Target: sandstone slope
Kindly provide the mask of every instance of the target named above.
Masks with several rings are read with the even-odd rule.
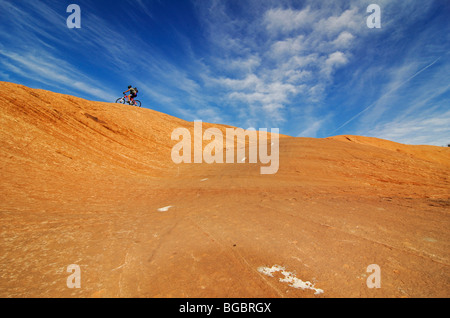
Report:
[[[442,147],[404,145],[378,139],[356,136],[340,136],[324,139],[280,137],[280,169],[276,175],[260,175],[260,165],[240,162],[233,164],[174,164],[171,159],[172,131],[180,126],[192,130],[194,124],[152,110],[109,103],[95,102],[0,81],[0,219],[0,297],[374,297],[449,297],[450,227],[450,149]],[[366,284],[369,264],[378,264],[381,270],[381,289],[369,289]],[[81,289],[68,289],[66,282],[68,277],[67,266],[77,264],[81,269]],[[267,276],[267,270],[276,265],[291,273],[290,281],[279,271]],[[300,281],[311,282],[310,288],[297,288]],[[223,131],[227,126],[203,124],[204,128],[217,127]]]

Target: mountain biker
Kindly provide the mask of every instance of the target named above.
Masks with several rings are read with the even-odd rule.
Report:
[[[137,97],[137,93],[135,88],[133,88],[130,84],[127,91],[123,92],[123,94],[127,94],[125,93],[130,92],[130,95],[127,95],[127,97],[132,104],[135,105],[136,105],[135,101],[134,100],[135,97]]]

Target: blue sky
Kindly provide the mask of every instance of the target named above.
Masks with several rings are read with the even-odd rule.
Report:
[[[119,0],[115,1],[57,0],[0,0],[0,80],[7,81],[95,100],[113,102],[129,84],[138,87],[143,106],[190,121],[199,120],[247,128],[279,128],[281,133],[298,137],[324,137],[347,134],[377,137],[409,144],[447,145],[450,141],[450,7],[449,0],[422,1],[394,0],[315,1],[305,0]],[[65,11],[71,2],[81,7],[81,29],[68,29],[66,23],[69,14]],[[367,28],[367,7],[373,3],[381,7],[381,29]]]

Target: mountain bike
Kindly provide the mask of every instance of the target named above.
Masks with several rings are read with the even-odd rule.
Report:
[[[120,103],[123,104],[128,103],[129,105],[141,107],[141,102],[139,100],[133,99],[130,101],[125,93],[122,93],[125,95],[122,97],[117,99],[116,102],[116,103]]]

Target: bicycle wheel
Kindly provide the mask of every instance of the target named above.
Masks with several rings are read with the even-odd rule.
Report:
[[[122,98],[117,99],[116,102],[117,103],[125,104],[125,98],[122,97]]]
[[[141,102],[139,100],[135,100],[136,106],[141,107]]]

